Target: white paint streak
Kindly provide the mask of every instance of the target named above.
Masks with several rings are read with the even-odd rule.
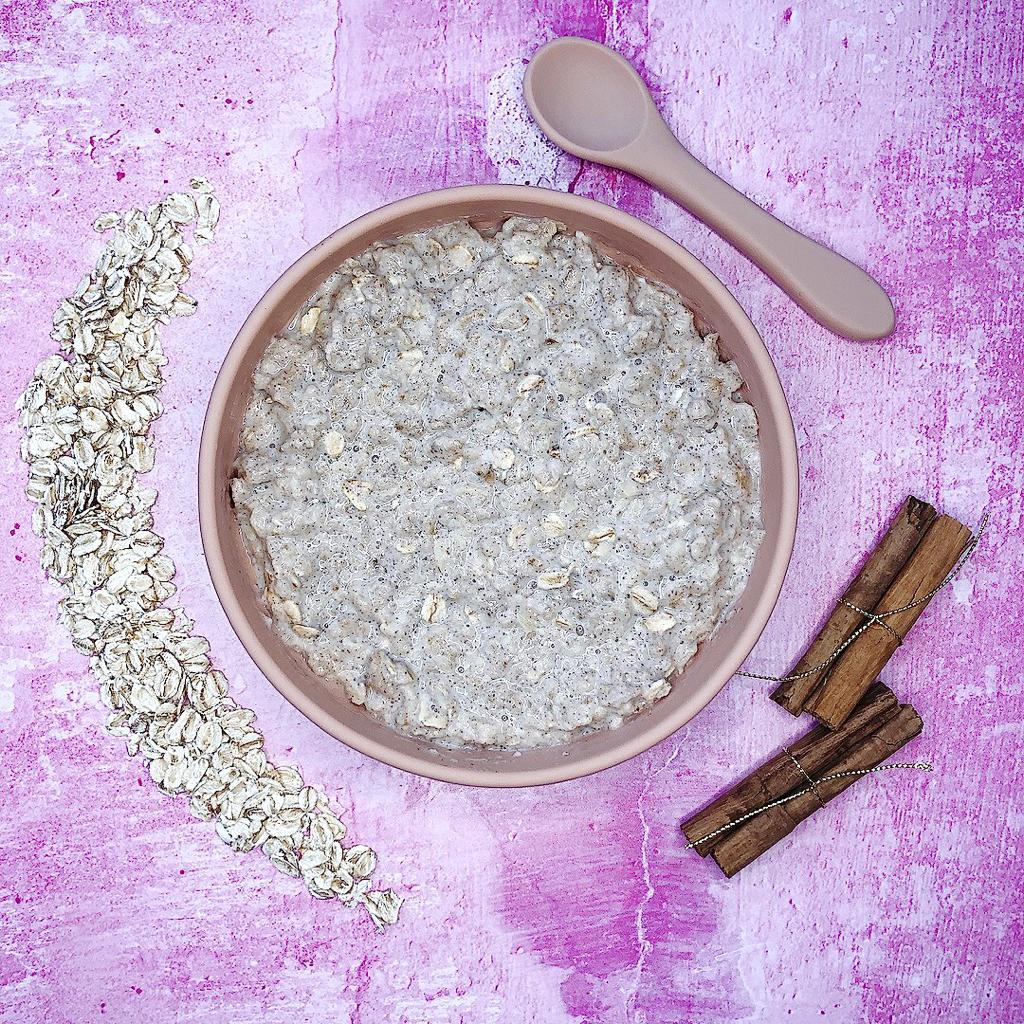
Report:
[[[655,779],[675,761],[681,749],[681,744],[677,744],[672,753],[658,770],[648,776],[638,796],[636,806],[642,829],[641,846],[640,850],[641,856],[642,877],[645,885],[645,892],[637,906],[635,917],[635,925],[638,950],[638,958],[631,972],[632,976],[625,1003],[627,1015],[636,999],[643,974],[653,943],[648,939],[644,916],[646,910],[656,892],[651,873],[649,848],[651,829],[644,807],[644,801],[649,793]],[[646,1015],[641,1009],[632,1019],[638,1023],[646,1020]]]
[[[531,184],[554,188],[566,188],[568,176],[559,174],[559,164],[573,159],[563,155],[544,135],[533,120],[523,96],[523,77],[526,65],[524,58],[517,56],[503,64],[488,81],[486,132],[484,142],[487,154],[497,170],[501,183]]]

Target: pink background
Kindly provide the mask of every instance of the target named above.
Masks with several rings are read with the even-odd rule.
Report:
[[[1020,297],[1024,50],[1021,3],[766,3],[621,0],[570,5],[489,0],[350,3],[60,3],[6,3],[0,17],[2,456],[4,529],[0,574],[0,1018],[4,1021],[226,1021],[485,1022],[1020,1020],[1022,1016],[1021,778],[1024,701],[1020,676],[1022,305]],[[992,532],[962,578],[932,606],[885,676],[922,713],[927,732],[907,753],[936,762],[934,776],[905,773],[863,783],[732,882],[682,847],[678,819],[803,728],[767,700],[768,685],[738,678],[691,725],[646,755],[597,777],[538,791],[484,792],[422,782],[342,748],[285,704],[243,655],[212,593],[197,534],[194,466],[204,408],[218,365],[244,315],[286,265],[333,228],[388,200],[438,186],[501,180],[575,189],[653,221],[708,263],[746,307],[776,359],[797,421],[803,472],[798,546],[779,607],[747,667],[779,672],[800,649],[897,503],[911,490],[972,523],[991,506]],[[257,709],[272,757],[295,760],[335,796],[355,840],[373,844],[382,858],[378,879],[408,895],[399,925],[383,937],[339,906],[315,903],[258,855],[237,856],[155,787],[102,729],[94,682],[56,621],[56,592],[41,584],[12,405],[38,359],[51,351],[49,316],[99,252],[88,225],[100,210],[150,201],[198,173],[214,179],[225,208],[219,239],[197,259],[192,287],[200,312],[168,330],[168,412],[158,427],[158,526],[178,564],[182,595],[242,702]],[[891,342],[864,346],[832,338],[705,228],[634,180],[554,152],[534,132],[518,99],[523,58],[552,35],[576,33],[609,42],[638,63],[672,124],[697,156],[782,217],[867,266],[895,296],[899,328]]]

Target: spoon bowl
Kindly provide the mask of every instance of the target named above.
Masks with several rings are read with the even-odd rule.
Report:
[[[543,131],[562,148],[582,158],[601,161],[602,157],[628,146],[643,133],[652,105],[648,90],[633,67],[618,54],[601,45],[588,40],[565,38],[555,40],[538,51],[528,68],[524,84],[529,105]]]

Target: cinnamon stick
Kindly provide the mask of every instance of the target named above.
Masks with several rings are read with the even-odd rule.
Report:
[[[801,674],[824,663],[864,622],[863,616],[841,602],[846,602],[871,612],[907,562],[937,515],[933,505],[909,495],[900,507],[889,528],[852,582],[816,637],[789,674],[801,677],[782,683],[770,697],[795,716],[800,716],[809,698],[813,695],[829,672],[831,665],[806,675]]]
[[[713,857],[727,877],[731,877],[792,832],[797,825],[824,804],[829,802],[863,776],[848,776],[844,778],[817,784],[817,794],[810,792],[764,812],[729,833],[714,847]],[[922,721],[911,705],[901,705],[896,715],[884,723],[871,735],[834,765],[826,775],[875,768],[922,731]]]
[[[808,711],[831,729],[839,728],[858,703],[929,603],[925,602],[884,619],[887,628],[874,622],[840,657],[826,680],[806,705]],[[972,540],[972,531],[952,517],[942,514],[935,520],[910,558],[874,609],[876,614],[897,610],[924,597],[937,587],[949,573]]]
[[[819,724],[798,741],[766,762],[731,790],[685,821],[681,827],[689,843],[696,843],[755,809],[806,785],[805,772],[813,778],[824,774],[899,711],[899,702],[891,690],[882,683],[876,683],[840,730],[834,732]],[[693,847],[703,856],[709,855],[728,833],[724,833]]]

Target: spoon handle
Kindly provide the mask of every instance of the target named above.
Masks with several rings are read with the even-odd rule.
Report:
[[[814,319],[836,333],[855,340],[876,340],[888,336],[894,328],[893,305],[883,288],[860,267],[773,217],[694,158],[663,123],[651,127],[631,149],[628,170],[648,181],[700,219],[750,259]]]

